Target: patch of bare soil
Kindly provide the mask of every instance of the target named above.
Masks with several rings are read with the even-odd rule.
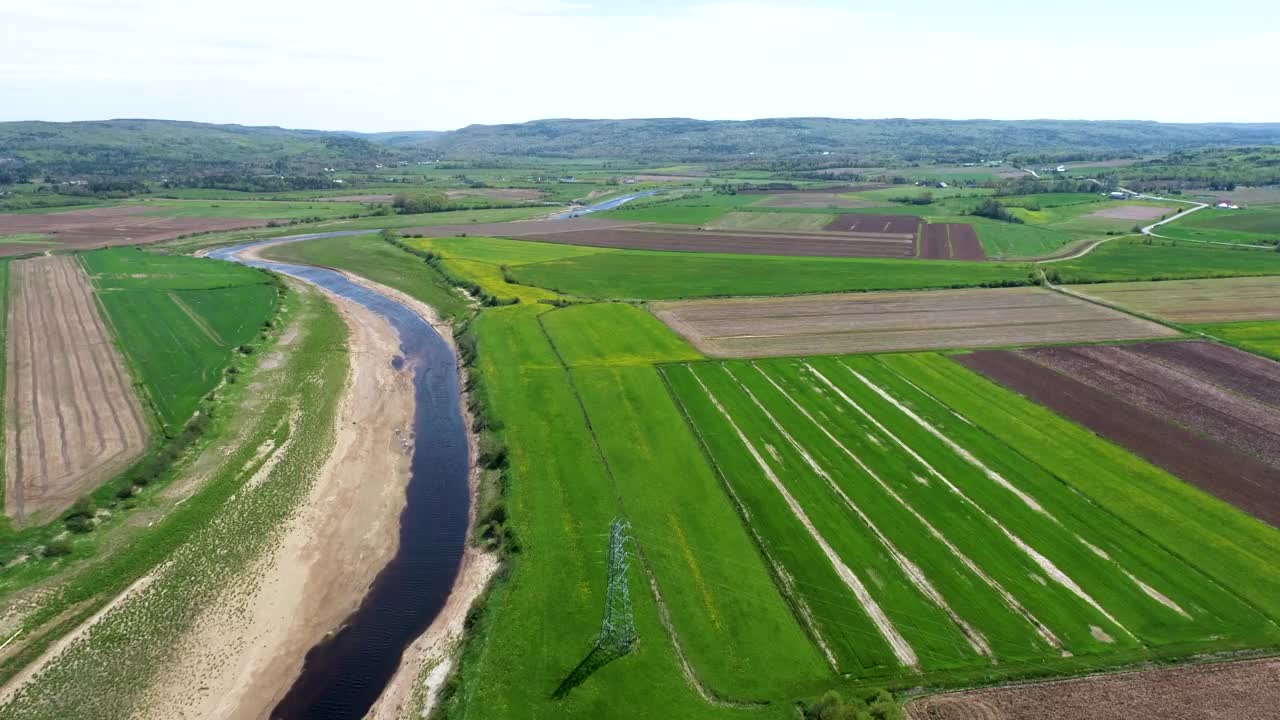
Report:
[[[473,188],[469,189],[448,190],[445,195],[450,199],[456,199],[470,197],[481,197],[491,199],[516,202],[534,201],[539,200],[543,197],[543,193],[539,190],[523,188]]]
[[[46,256],[14,262],[11,267],[12,301],[9,306],[7,351],[5,512],[20,523],[59,512],[138,456],[145,447],[147,430],[141,406],[110,337],[88,283],[77,261],[71,256]]]
[[[1076,291],[1120,307],[1179,322],[1194,323],[1228,322],[1254,320],[1280,320],[1280,277],[1244,277],[1232,278],[1115,283],[1094,284],[1072,287]]]
[[[1174,211],[1168,208],[1152,206],[1132,205],[1122,205],[1101,209],[1089,214],[1085,217],[1111,219],[1138,220],[1153,220]]]
[[[1266,659],[1215,664],[1191,665],[1172,668],[1096,676],[1055,682],[1030,684],[946,694],[922,698],[908,703],[905,710],[911,720],[1267,720],[1276,718],[1280,700],[1280,659]]]
[[[704,353],[718,357],[760,357],[972,347],[1174,336],[1175,330],[1058,293],[1031,288],[859,293],[794,297],[697,300],[654,304],[655,314]]]
[[[301,669],[306,652],[335,628],[357,607],[372,579],[394,554],[410,471],[411,443],[406,430],[412,426],[414,404],[411,369],[394,370],[390,360],[399,354],[398,336],[385,320],[350,301],[335,299],[351,331],[349,342],[351,371],[337,417],[335,447],[277,550],[246,575],[246,588],[230,588],[221,600],[207,608],[195,631],[178,647],[173,665],[154,684],[146,718],[265,718],[287,691]]]
[[[26,243],[0,243],[0,256],[15,256],[51,248],[68,249],[82,249],[109,246],[153,243],[195,233],[266,226],[268,219],[242,219],[153,216],[149,214],[153,209],[142,204],[28,215],[0,214],[0,235],[35,233],[52,235],[49,245]]]

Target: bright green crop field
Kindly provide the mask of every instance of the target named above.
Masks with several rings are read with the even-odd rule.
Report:
[[[264,272],[212,259],[161,255],[128,247],[84,253],[81,259],[138,386],[169,434],[191,418],[202,398],[222,380],[222,373],[239,347],[253,342],[265,321],[273,315],[279,298],[276,286]]]
[[[540,320],[564,362],[569,367],[601,365],[650,365],[661,362],[673,362],[701,359],[701,355],[652,315],[632,305],[620,303],[597,303],[571,306],[542,314]]]
[[[1073,283],[1276,275],[1280,273],[1280,252],[1216,246],[1151,238],[1133,237],[1107,241],[1083,257],[1044,265],[1046,269],[1056,267],[1064,282]]]
[[[1237,322],[1189,325],[1191,328],[1220,339],[1244,349],[1280,361],[1280,321],[1253,321],[1249,322]]]
[[[1196,212],[1183,219],[1164,225],[1158,230],[1159,234],[1172,238],[1210,242],[1242,244],[1273,245],[1280,241],[1280,206],[1264,205],[1233,210],[1222,210],[1211,207]]]
[[[569,295],[607,299],[669,299],[745,295],[766,295],[917,288],[937,288],[1026,283],[1029,267],[1024,264],[849,258],[789,257],[678,253],[623,250],[512,267],[512,273],[519,282],[553,289]]]
[[[1279,580],[1268,569],[1280,561],[1280,533],[936,354],[738,361],[665,366],[662,370],[730,491],[744,504],[767,555],[781,560],[816,645],[833,653],[840,671],[856,677],[904,678],[917,671],[941,678],[1036,674],[1184,654],[1280,644]]]

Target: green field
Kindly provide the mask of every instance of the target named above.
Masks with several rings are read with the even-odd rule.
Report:
[[[693,440],[651,367],[566,369],[537,319],[550,308],[519,305],[485,310],[473,323],[479,349],[477,371],[488,407],[510,449],[508,515],[518,534],[520,549],[506,578],[498,583],[465,651],[456,690],[444,700],[445,716],[487,718],[635,717],[640,718],[714,718],[738,713],[703,702],[685,682],[648,581],[652,571],[685,650],[706,682],[729,683],[723,691],[742,691],[750,698],[821,674],[821,667],[786,607],[770,590],[767,572],[723,497]],[[630,584],[640,642],[632,653],[599,669],[561,700],[550,697],[591,649],[603,608],[605,535],[610,521],[625,511],[632,516],[640,559],[632,564]],[[754,713],[759,717],[791,717],[782,705]],[[665,432],[631,434],[655,421],[665,423]],[[737,671],[765,668],[771,673],[747,678]]]
[[[1270,251],[1207,245],[1154,238],[1126,237],[1107,241],[1081,258],[1043,264],[1043,268],[1057,268],[1063,282],[1075,283],[1275,275],[1280,273],[1280,253]]]
[[[513,267],[512,274],[522,283],[553,289],[566,294],[605,299],[669,299],[742,295],[766,295],[919,288],[969,287],[987,284],[1020,284],[1027,280],[1028,266],[1020,264],[880,259],[756,256],[640,251],[613,251]]]
[[[697,193],[670,197],[662,196],[633,201],[613,210],[597,213],[598,217],[613,219],[674,224],[704,225],[713,222],[735,209],[761,200],[761,195],[728,195],[708,193]]]
[[[281,261],[330,267],[358,274],[373,281],[401,291],[429,305],[444,318],[459,318],[465,315],[467,306],[465,299],[447,280],[422,260],[384,241],[377,234],[324,238],[303,242],[279,244],[262,251],[265,258]]]
[[[1241,244],[1274,245],[1280,242],[1280,206],[1263,205],[1233,210],[1221,210],[1211,207],[1196,212],[1183,219],[1164,225],[1158,230],[1159,234],[1172,238],[1208,242]]]
[[[700,355],[656,318],[643,310],[624,303],[602,303],[571,306],[542,314],[540,320],[564,363],[570,367],[605,365],[644,365],[700,359]]]
[[[1254,321],[1250,322],[1237,322],[1188,325],[1188,327],[1225,341],[1246,350],[1280,361],[1280,321]]]
[[[1280,537],[1276,531],[935,354],[692,364],[666,367],[663,371],[731,490],[743,501],[767,551],[781,559],[813,621],[814,636],[836,655],[841,671],[859,677],[902,677],[913,668],[946,676],[987,673],[1031,674],[1148,657],[1271,645],[1280,640],[1280,606],[1271,595],[1275,577],[1256,584],[1250,578],[1280,560]],[[855,579],[841,579],[833,569],[842,567]]]
[[[267,275],[257,270],[216,260],[160,255],[130,248],[93,251],[80,256],[134,378],[167,433],[171,434],[196,412],[202,397],[221,381],[223,370],[239,347],[253,342],[263,323],[274,314],[278,298],[276,287]]]
[[[7,234],[0,234],[0,244],[29,244],[38,245],[59,244],[53,235],[38,233]]]

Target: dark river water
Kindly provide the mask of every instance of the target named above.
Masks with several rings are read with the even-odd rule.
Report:
[[[450,346],[422,318],[398,301],[349,281],[339,273],[322,268],[236,258],[235,253],[253,245],[282,242],[278,239],[214,250],[209,256],[268,269],[303,280],[358,303],[388,320],[399,336],[402,351],[392,364],[415,373],[414,445],[405,508],[401,514],[399,546],[395,555],[375,579],[358,609],[346,619],[335,635],[308,651],[302,673],[271,716],[284,720],[359,720],[376,700],[396,670],[406,647],[428,627],[445,603],[458,571],[466,538],[469,510],[467,429],[459,406],[460,386],[455,357]],[[288,241],[361,234],[369,231],[347,231],[290,237]],[[382,483],[388,478],[366,477],[365,482]]]

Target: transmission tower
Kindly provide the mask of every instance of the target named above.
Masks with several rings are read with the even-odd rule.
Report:
[[[637,639],[633,610],[629,590],[628,574],[629,568],[629,524],[619,518],[612,521],[610,526],[608,560],[608,575],[604,613],[600,632],[595,647],[618,656],[628,653]]]

